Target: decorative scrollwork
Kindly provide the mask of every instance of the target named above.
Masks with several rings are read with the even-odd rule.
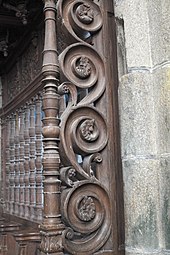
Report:
[[[60,28],[63,32],[63,39],[67,38],[66,44],[71,43],[59,56],[60,76],[63,83],[59,86],[58,91],[60,95],[65,94],[66,108],[61,117],[60,130],[60,157],[61,159],[60,178],[63,187],[61,201],[61,210],[62,218],[66,226],[63,237],[63,245],[65,250],[70,254],[91,255],[100,249],[107,241],[111,232],[111,220],[110,199],[107,191],[101,183],[100,177],[102,174],[104,164],[102,154],[108,142],[108,138],[107,125],[104,116],[100,113],[101,107],[99,102],[102,98],[106,87],[105,66],[103,58],[87,41],[88,38],[92,38],[94,34],[100,30],[103,24],[102,14],[97,1],[87,0],[60,0],[58,3],[58,9]],[[97,109],[98,102],[100,111]]]
[[[59,1],[59,5],[58,7],[60,15],[65,22],[63,24],[68,33],[74,38],[79,41],[83,40],[92,34],[98,31],[102,26],[103,21],[102,19],[102,15],[99,6],[92,1],[90,0],[78,0],[74,1],[70,0],[61,0],[63,1]]]
[[[76,43],[66,48],[59,57],[59,61],[61,70],[63,74],[70,83],[75,85],[77,88],[84,89],[90,89],[90,93],[87,94],[79,103],[79,105],[88,104],[95,102],[99,98],[100,98],[103,93],[105,89],[105,74],[104,65],[101,57],[91,46],[84,44]]]
[[[110,212],[107,208],[110,202],[109,199],[108,194],[104,188],[97,182],[91,183],[85,181],[78,184],[73,188],[66,191],[63,198],[64,204],[62,209],[64,217],[70,227],[71,225],[72,231],[68,230],[66,231],[64,241],[64,245],[68,251],[72,254],[92,254],[100,248],[105,243],[108,238],[110,234],[111,226],[111,217]]]
[[[86,172],[78,163],[76,159],[76,154],[80,154],[84,157],[102,151],[105,147],[108,141],[106,124],[104,119],[102,115],[94,108],[85,106],[78,107],[74,107],[70,113],[69,111],[67,116],[63,117],[61,126],[60,135],[60,139],[61,139],[60,143],[61,159],[64,164],[68,166],[73,166],[80,175],[86,177],[84,178],[89,178],[89,173]],[[88,127],[85,132],[85,127]]]

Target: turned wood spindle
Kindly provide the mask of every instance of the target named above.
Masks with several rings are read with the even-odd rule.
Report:
[[[24,130],[24,142],[25,140],[24,147],[24,161],[25,177],[24,176],[25,190],[24,198],[25,204],[25,218],[28,218],[29,220],[30,212],[30,193],[29,178],[30,174],[29,167],[29,141],[30,143],[29,136],[29,119],[30,111],[28,105],[29,104],[26,104],[25,109],[25,118],[24,125],[25,123]]]
[[[30,145],[30,158],[29,162],[30,172],[29,180],[30,186],[30,217],[33,221],[34,217],[35,205],[36,200],[35,193],[35,157],[35,103],[33,98],[30,102],[30,125],[29,129]]]
[[[15,124],[15,120],[14,115],[13,113],[10,117],[10,174],[9,178],[10,186],[10,214],[13,214],[14,212],[14,188],[15,184],[14,181],[15,171],[14,167],[15,161],[14,162],[15,158],[15,151],[14,140]]]
[[[25,188],[24,177],[25,173],[24,164],[24,119],[25,115],[23,107],[20,111],[20,125],[19,140],[20,144],[19,153],[19,166],[20,176],[19,181],[20,185],[19,202],[19,213],[21,217],[24,217],[24,202]]]
[[[59,121],[58,117],[59,111],[59,96],[57,90],[59,83],[59,71],[57,55],[56,30],[56,1],[52,0],[45,0],[44,12],[45,16],[45,41],[43,55],[43,63],[42,72],[44,77],[43,82],[44,86],[43,103],[43,108],[45,116],[43,120],[43,140],[44,144],[43,163],[44,189],[44,215],[43,222],[41,226],[41,234],[42,238],[40,247],[43,253],[44,254],[63,255],[62,239],[63,225],[61,222],[60,201],[60,189],[59,170],[60,160],[58,147],[59,141]]]
[[[15,175],[14,179],[15,185],[14,200],[15,204],[14,205],[14,212],[17,216],[19,213],[19,174],[20,176],[19,169],[19,115],[18,110],[15,114],[15,134],[14,138],[15,148],[15,167],[14,165],[15,171]]]
[[[36,158],[35,162],[36,166],[36,219],[39,221],[43,220],[42,219],[43,198],[43,193],[42,174],[42,149],[43,151],[42,142],[42,126],[41,117],[42,97],[40,93],[36,95],[36,122],[35,126],[36,142]]]
[[[6,190],[5,188],[6,194],[5,193],[6,200],[6,209],[7,213],[9,213],[10,203],[10,190],[9,190],[10,188],[9,183],[10,185],[9,181],[10,171],[10,119],[8,116],[6,120],[6,126],[5,124],[6,130],[6,153],[5,162],[6,168],[5,166],[6,176]]]

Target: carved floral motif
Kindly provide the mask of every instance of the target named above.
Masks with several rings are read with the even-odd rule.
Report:
[[[92,197],[85,196],[80,202],[79,204],[78,213],[81,220],[86,221],[84,222],[90,221],[95,218],[96,213],[96,209],[95,204]]]
[[[83,56],[79,58],[76,62],[73,68],[74,68],[73,71],[77,77],[82,78],[80,79],[85,79],[89,77],[91,73],[91,67],[90,62],[88,58],[84,56]]]
[[[90,120],[85,120],[80,126],[80,134],[82,138],[83,139],[87,141],[94,141],[98,138],[99,134],[99,131],[97,127],[94,119]]]
[[[81,6],[80,4],[76,10],[76,14],[78,18],[82,23],[89,24],[92,22],[93,22],[94,18],[94,12],[92,8],[91,9],[90,5],[86,4],[81,4]]]
[[[61,241],[56,234],[56,237],[54,232],[54,236],[42,236],[42,241],[40,247],[40,249],[47,253],[54,253],[59,251],[62,249],[61,242]]]

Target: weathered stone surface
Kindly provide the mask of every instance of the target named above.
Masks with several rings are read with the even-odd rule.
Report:
[[[125,211],[126,233],[126,247],[132,247],[138,249],[145,248],[149,253],[153,250],[158,250],[161,240],[159,240],[161,233],[162,235],[161,222],[157,219],[160,217],[159,194],[159,181],[160,175],[159,171],[160,167],[160,163],[159,160],[153,159],[140,159],[136,158],[131,160],[123,160],[124,187],[125,201]]]
[[[150,66],[151,64],[151,54],[149,44],[150,46],[150,40],[148,30],[149,25],[147,5],[147,1],[145,0],[142,1],[138,0],[130,0],[126,1],[116,1],[115,6],[116,17],[123,18],[124,22],[124,29],[126,41],[126,45],[127,63],[128,68],[142,66]]]
[[[136,0],[115,0],[115,12],[118,20],[122,20],[118,24],[118,46],[119,78],[120,82],[119,89],[120,120],[121,124],[121,136],[124,184],[125,204],[126,236],[126,254],[131,255],[147,255],[151,254],[166,255],[170,255],[170,25],[170,0],[146,0],[142,1]]]
[[[115,10],[116,16],[124,21],[124,30],[126,42],[125,49],[126,47],[127,63],[128,70],[139,67],[144,68],[154,68],[157,66],[170,60],[170,26],[167,25],[170,23],[170,5],[169,0],[142,0],[144,1],[136,0],[115,0]]]
[[[143,156],[151,157],[155,155],[157,151],[156,141],[155,137],[156,133],[156,127],[154,107],[152,76],[149,72],[136,72],[124,76],[120,78],[119,95],[120,114],[121,128],[122,152],[122,157],[131,156],[131,157],[136,155]]]
[[[161,174],[160,193],[160,205],[162,209],[161,211],[162,215],[162,226],[164,238],[164,242],[165,244],[164,248],[168,250],[170,250],[170,154],[169,156],[163,155],[165,156],[162,156],[160,161],[161,165]]]
[[[152,73],[153,79],[153,91],[155,115],[157,126],[157,146],[158,154],[165,154],[170,153],[170,67],[166,66],[163,66],[163,67],[156,70]]]

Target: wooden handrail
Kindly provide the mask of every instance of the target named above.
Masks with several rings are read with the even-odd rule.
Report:
[[[43,86],[41,82],[42,80],[42,75],[43,74],[39,73],[34,80],[30,82],[26,88],[25,88],[19,93],[10,101],[5,105],[4,105],[0,111],[0,118],[2,118],[7,116],[13,112],[18,108],[21,106],[32,97],[36,95],[41,89],[42,91]]]

